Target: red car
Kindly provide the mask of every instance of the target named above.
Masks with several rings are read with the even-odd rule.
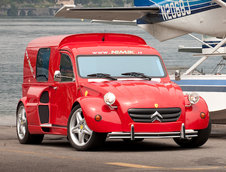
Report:
[[[122,139],[125,141],[141,141],[146,138],[173,138],[177,144],[183,147],[197,147],[203,145],[208,139],[211,129],[208,108],[204,100],[195,93],[188,95],[184,95],[180,87],[176,84],[170,81],[166,68],[160,55],[154,48],[149,47],[143,39],[134,35],[103,33],[93,33],[91,34],[81,34],[65,36],[56,36],[39,38],[31,41],[26,49],[24,60],[24,71],[22,89],[22,97],[19,102],[17,108],[17,133],[20,143],[24,144],[31,143],[36,144],[41,143],[45,134],[54,134],[67,136],[72,146],[78,150],[86,150],[97,146],[105,141],[106,137],[113,139]]]

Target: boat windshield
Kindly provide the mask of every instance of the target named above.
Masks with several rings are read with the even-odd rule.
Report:
[[[97,78],[102,76],[113,77],[140,77],[141,75],[142,79],[145,76],[151,78],[160,78],[165,77],[166,73],[164,67],[163,69],[162,61],[158,56],[150,55],[142,55],[120,56],[102,55],[100,56],[78,56],[77,58],[78,70],[80,76],[84,78],[97,77]]]

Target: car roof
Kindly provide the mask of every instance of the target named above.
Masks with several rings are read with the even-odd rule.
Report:
[[[89,42],[91,46],[97,43],[98,42],[111,42],[123,44],[129,44],[127,43],[133,44],[146,45],[146,42],[141,38],[137,36],[128,34],[107,33],[106,33],[89,33],[85,34],[65,35],[50,36],[46,37],[42,37],[35,39],[28,44],[28,47],[59,47],[63,46],[67,44],[75,43],[79,43]]]

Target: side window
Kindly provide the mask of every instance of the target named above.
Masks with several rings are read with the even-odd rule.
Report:
[[[37,57],[36,68],[36,80],[40,82],[44,82],[48,81],[48,77],[49,65],[49,61],[51,49],[49,48],[41,48],[38,53]]]
[[[62,77],[61,81],[64,82],[69,82],[74,80],[73,66],[72,65],[70,58],[67,54],[61,54],[60,69],[60,70]]]

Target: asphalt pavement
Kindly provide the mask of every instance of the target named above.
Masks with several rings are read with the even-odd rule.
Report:
[[[95,171],[99,172],[103,171],[106,172],[117,171],[121,172],[140,171],[226,171],[226,125],[214,125],[211,136],[207,143],[203,147],[192,149],[183,149],[176,145],[172,139],[147,139],[142,142],[133,144],[125,143],[120,140],[114,141],[107,140],[104,146],[94,151],[87,151],[85,152],[77,151],[71,147],[66,138],[62,136],[45,136],[43,143],[40,145],[22,145],[17,141],[15,127],[0,126],[0,172],[35,171],[45,171],[52,172],[65,171],[84,172],[88,171],[95,172]]]

